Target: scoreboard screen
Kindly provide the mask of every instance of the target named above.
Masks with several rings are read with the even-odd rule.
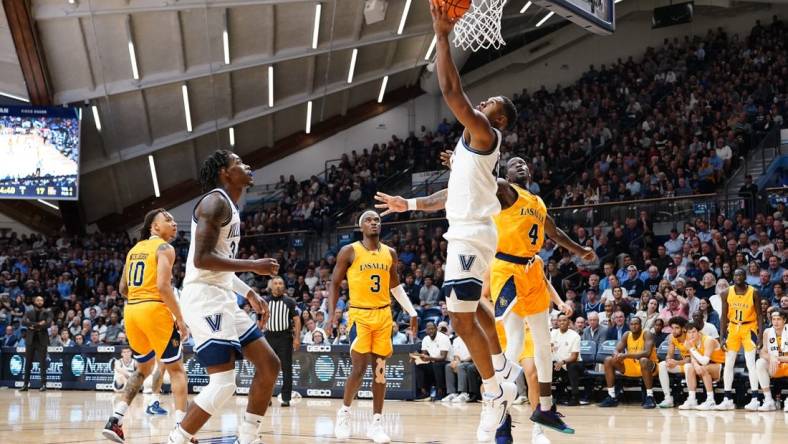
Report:
[[[573,22],[587,30],[593,33],[604,35],[608,35],[613,33],[615,29],[615,0],[534,0],[535,3]]]
[[[81,110],[77,108],[21,106],[0,106],[0,198],[21,199],[78,200]]]

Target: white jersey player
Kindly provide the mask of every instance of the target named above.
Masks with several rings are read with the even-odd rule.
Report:
[[[194,399],[182,421],[170,434],[169,443],[188,443],[211,416],[217,414],[222,406],[236,391],[235,360],[244,357],[255,366],[256,372],[250,388],[247,409],[239,431],[238,444],[261,443],[260,426],[268,405],[279,370],[279,360],[262,336],[261,328],[267,321],[268,305],[247,285],[236,276],[236,272],[253,272],[263,275],[276,275],[279,267],[276,261],[271,259],[243,260],[235,258],[240,240],[240,220],[237,203],[244,189],[252,185],[251,169],[234,153],[220,149],[207,158],[201,169],[200,180],[206,193],[198,202],[194,210],[191,231],[191,242],[180,301],[185,320],[194,339],[197,358],[209,375],[209,383]],[[254,323],[245,312],[238,307],[235,293],[245,296],[259,317],[258,324]]]

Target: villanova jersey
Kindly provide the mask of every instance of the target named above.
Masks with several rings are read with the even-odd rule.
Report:
[[[497,176],[502,134],[493,127],[495,148],[490,153],[481,154],[466,143],[462,135],[459,140],[451,158],[451,173],[449,179],[447,200],[445,205],[446,215],[450,224],[457,223],[483,221],[499,213],[501,209],[497,196]]]
[[[730,322],[738,324],[746,324],[754,322],[757,320],[756,308],[753,303],[753,287],[748,285],[745,294],[741,295],[737,294],[734,287],[730,287],[727,297],[728,311],[727,315]]]
[[[377,308],[386,306],[390,304],[390,268],[392,264],[390,249],[384,244],[380,242],[378,250],[369,250],[359,241],[352,244],[354,252],[354,260],[347,271],[347,276],[351,307],[362,308]]]
[[[547,209],[541,198],[515,185],[512,185],[518,195],[516,202],[510,207],[502,211],[494,217],[499,238],[498,252],[520,257],[532,257],[538,254],[544,241],[544,225],[547,214]]]
[[[160,246],[167,243],[162,239],[154,236],[149,239],[140,241],[127,254],[124,272],[127,279],[128,289],[128,302],[131,304],[140,302],[155,301],[162,302],[157,285],[157,251]]]
[[[240,240],[240,218],[238,210],[224,190],[217,188],[203,195],[195,206],[194,210],[206,196],[212,193],[219,193],[227,202],[232,212],[230,217],[222,223],[220,231],[214,250],[215,254],[229,258],[235,258]],[[184,280],[184,285],[192,283],[199,283],[217,286],[231,291],[234,272],[218,272],[197,268],[194,264],[194,258],[197,220],[193,210],[193,216],[191,224],[191,238]]]

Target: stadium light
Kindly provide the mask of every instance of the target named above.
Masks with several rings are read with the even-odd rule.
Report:
[[[128,49],[133,77],[135,80],[139,80],[139,74],[137,62],[136,57],[135,47],[133,41],[129,37],[128,45]]]
[[[54,204],[41,199],[37,199],[38,202],[42,204],[55,210],[59,210],[59,208],[58,206]]]
[[[228,30],[225,28],[222,35],[223,41],[224,63],[225,65],[229,65],[230,63],[229,37]]]
[[[437,36],[434,36],[426,54],[424,58],[424,60],[429,60],[435,48],[437,41]]]
[[[148,158],[151,176],[154,189],[154,193],[156,198],[160,197],[160,191],[157,176],[153,155],[148,155]]]
[[[313,103],[311,100],[307,102],[307,108],[306,125],[305,132],[306,134],[310,134],[311,130],[311,125],[312,109]]]
[[[550,11],[549,13],[536,24],[536,27],[539,27],[549,20],[555,13],[554,11]]]
[[[532,5],[532,1],[528,1],[519,12],[522,14],[526,12]]]
[[[26,103],[30,103],[30,100],[25,98],[8,93],[0,92],[0,96],[6,97],[14,100],[21,101]]]
[[[322,7],[320,3],[315,4],[315,9],[314,26],[312,40],[312,49],[317,49],[318,45],[320,20]]]
[[[273,66],[268,66],[268,104],[269,108],[274,108],[274,70]]]
[[[354,75],[355,66],[357,61],[358,49],[354,48],[352,53],[351,58],[348,75],[347,83],[352,83]]]
[[[235,145],[235,136],[234,129],[235,128],[231,127],[229,129],[229,142],[231,147],[234,147]]]
[[[100,132],[102,131],[101,123],[99,113],[97,106],[93,105],[92,108],[92,112],[96,129]]]
[[[617,4],[623,1],[624,0],[615,0],[614,3]]]
[[[182,87],[182,91],[184,110],[187,128],[187,132],[192,132],[192,122],[190,112],[190,108],[188,91],[188,87],[184,84]]]
[[[407,17],[412,1],[413,0],[406,0],[397,32],[397,35],[401,35],[403,32]]]
[[[383,99],[386,89],[389,77],[388,75],[383,78],[378,98],[378,103],[382,103]]]

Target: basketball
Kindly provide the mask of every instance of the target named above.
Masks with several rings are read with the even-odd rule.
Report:
[[[450,18],[454,19],[458,19],[462,17],[468,10],[471,6],[472,0],[447,0],[443,1],[439,0],[431,0],[436,6],[440,6],[443,2],[447,7],[447,13]]]

